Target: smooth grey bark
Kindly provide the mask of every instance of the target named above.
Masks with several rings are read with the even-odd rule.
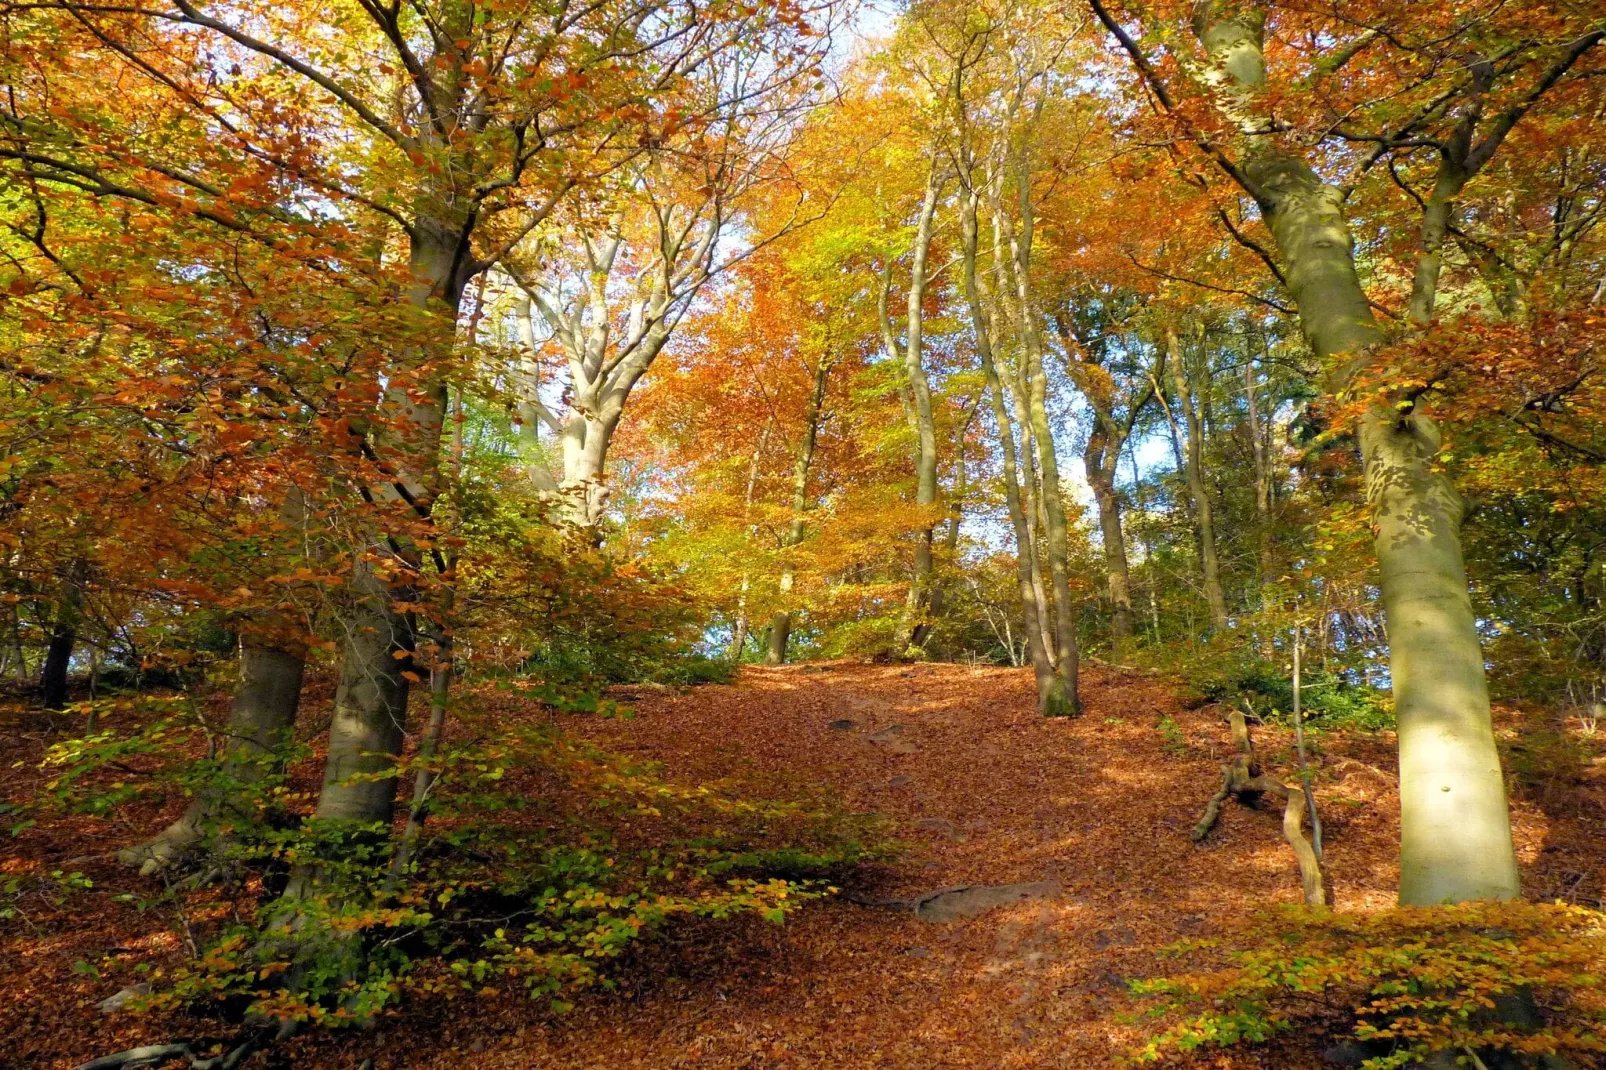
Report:
[[[1080,345],[1062,316],[1054,317],[1065,351],[1068,370],[1095,417],[1083,453],[1084,466],[1097,506],[1106,576],[1106,591],[1111,607],[1111,631],[1117,647],[1134,635],[1131,572],[1125,545],[1120,497],[1116,485],[1120,459],[1140,414],[1154,396],[1153,383],[1145,383],[1126,398],[1125,412],[1118,416],[1107,369],[1099,364],[1095,350]],[[1082,360],[1077,357],[1079,347],[1085,352]]]
[[[1134,629],[1134,614],[1131,596],[1130,568],[1125,548],[1120,504],[1115,485],[1115,466],[1119,458],[1121,445],[1111,441],[1107,431],[1099,420],[1089,435],[1088,443],[1084,450],[1084,464],[1097,506],[1106,575],[1106,588],[1111,607],[1111,633],[1118,645],[1130,639]]]
[[[1049,631],[1055,673],[1061,683],[1063,703],[1053,712],[1070,716],[1080,712],[1077,611],[1069,595],[1068,530],[1053,433],[1048,417],[1042,343],[1031,286],[1031,257],[1034,223],[1029,170],[1023,157],[1007,152],[991,190],[996,271],[999,277],[999,296],[1011,320],[1018,349],[1016,407],[1025,437],[1022,446],[1029,478],[1030,512],[1041,521],[1043,558],[1047,561],[1053,609]],[[1013,165],[1018,225],[1011,220],[1002,197],[1004,164]]]
[[[150,875],[176,862],[214,831],[226,831],[231,821],[250,819],[247,809],[251,788],[275,769],[275,753],[283,746],[296,721],[305,668],[304,652],[299,649],[272,646],[243,638],[239,644],[237,681],[229,720],[216,754],[221,760],[221,780],[195,796],[183,814],[149,842],[117,853],[121,864],[139,868],[142,875]]]
[[[748,568],[744,565],[740,580],[737,610],[730,649],[730,659],[738,663],[742,658],[750,631],[751,624],[748,613],[748,600],[751,584],[751,577]],[[773,416],[765,425],[751,456],[744,494],[743,518],[750,542],[756,535],[756,530],[751,521],[752,509],[763,451],[773,425]]]
[[[409,682],[415,639],[412,623],[395,605],[412,600],[413,579],[424,566],[420,553],[408,540],[380,536],[358,554],[348,586],[350,601],[342,622],[341,671],[330,728],[323,781],[315,813],[318,819],[387,827],[393,819],[398,782],[394,771],[406,734]],[[380,402],[372,452],[383,461],[390,480],[369,489],[369,496],[428,518],[434,493],[446,398],[443,382],[405,383],[393,378]],[[408,303],[434,317],[439,332],[426,346],[449,346],[461,297],[469,276],[461,221],[454,223],[437,204],[420,211],[411,240],[410,263],[414,280]],[[288,896],[303,893],[317,877],[308,871],[292,883]],[[409,362],[424,363],[424,354],[414,353]]]
[[[1433,468],[1440,436],[1428,416],[1414,407],[1373,405],[1357,421],[1368,496],[1373,512],[1399,733],[1401,801],[1401,903],[1415,905],[1518,897],[1521,890],[1498,751],[1494,737],[1481,650],[1458,536],[1463,503],[1445,476]],[[1341,191],[1323,181],[1304,159],[1271,149],[1245,159],[1236,173],[1257,202],[1286,265],[1285,278],[1297,304],[1302,329],[1314,353],[1334,368],[1333,387],[1340,392],[1348,386],[1368,350],[1386,342],[1359,282]],[[1202,4],[1195,24],[1213,62],[1228,75],[1241,100],[1264,87],[1263,13],[1233,16]]]
[[[1195,397],[1185,365],[1185,357],[1175,330],[1169,325],[1166,330],[1166,356],[1178,407],[1182,411],[1184,422],[1183,446],[1184,472],[1191,496],[1200,555],[1201,577],[1213,627],[1219,631],[1228,626],[1228,611],[1221,579],[1215,532],[1214,511],[1203,470],[1203,430]]]
[[[295,727],[305,667],[306,648],[294,635],[298,629],[280,616],[258,620],[238,641],[238,665],[230,716],[221,746],[213,745],[213,756],[221,758],[221,781],[199,792],[179,818],[146,843],[119,851],[118,860],[148,876],[181,860],[214,831],[223,831],[233,819],[248,819],[255,784],[279,768],[275,756]],[[293,531],[303,534],[308,514],[307,499],[299,487],[291,485],[280,506],[279,520]]]
[[[783,601],[789,598],[795,583],[795,565],[787,555],[804,540],[808,503],[808,479],[816,450],[819,426],[833,360],[830,355],[823,355],[816,365],[811,392],[806,403],[803,433],[794,462],[792,485],[791,520],[782,545],[783,563],[780,584],[780,595]],[[785,664],[792,621],[790,608],[784,605],[772,617],[766,661],[768,665]]]
[[[561,465],[555,473],[534,465],[529,473],[541,492],[554,500],[558,516],[594,542],[610,493],[605,481],[609,452],[632,392],[668,342],[689,301],[713,275],[717,239],[725,223],[721,198],[716,193],[695,209],[679,212],[673,206],[654,213],[649,270],[637,281],[635,292],[622,303],[617,292],[619,267],[630,258],[626,234],[617,218],[599,232],[579,231],[573,242],[583,258],[584,283],[574,294],[514,275],[522,293],[515,312],[518,330],[528,351],[537,350],[533,312],[549,327],[567,359],[569,379],[561,414],[552,412],[538,395],[533,375],[520,376],[520,417],[532,430],[544,425],[555,435]]]

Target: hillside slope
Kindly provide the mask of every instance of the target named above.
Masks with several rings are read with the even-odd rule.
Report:
[[[371,1032],[303,1037],[254,1065],[398,1068],[625,1068],[1096,1067],[1109,1065],[1141,1036],[1124,981],[1171,968],[1157,952],[1181,938],[1229,934],[1259,908],[1300,898],[1294,863],[1275,816],[1231,804],[1204,845],[1191,845],[1187,834],[1218,781],[1227,735],[1219,708],[1182,709],[1163,681],[1098,665],[1085,670],[1084,717],[1047,721],[1036,715],[1026,671],[946,665],[882,666],[828,664],[744,670],[736,683],[684,692],[626,688],[615,696],[636,710],[633,720],[558,714],[565,727],[610,748],[661,763],[667,776],[689,782],[733,780],[783,791],[824,789],[852,810],[878,813],[905,848],[894,861],[861,868],[836,899],[810,907],[782,928],[758,922],[700,924],[653,946],[622,968],[617,994],[587,997],[559,1019],[518,997],[415,1006]],[[1318,796],[1327,831],[1327,859],[1340,909],[1365,910],[1389,906],[1395,877],[1396,811],[1390,737],[1331,733],[1317,737]],[[1600,901],[1606,789],[1599,761],[1559,776],[1543,756],[1519,751],[1514,787],[1519,846],[1530,896]],[[101,990],[70,968],[97,940],[91,919],[76,932],[8,939],[10,1026],[30,1036],[24,1065],[66,1066],[107,1049],[112,1032],[132,1044],[150,1028],[94,1013]],[[956,887],[1018,885],[1005,904],[947,921],[882,905]],[[1271,1051],[1210,1056],[1210,1066],[1294,1068],[1319,1065],[1324,1038],[1311,1035]],[[1261,727],[1256,739],[1269,771],[1291,779],[1288,733]]]

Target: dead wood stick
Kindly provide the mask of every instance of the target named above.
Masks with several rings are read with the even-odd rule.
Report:
[[[1304,790],[1292,790],[1275,778],[1262,775],[1255,758],[1252,738],[1243,712],[1233,707],[1229,712],[1231,734],[1239,753],[1232,762],[1223,766],[1222,787],[1209,801],[1192,833],[1192,840],[1197,843],[1205,838],[1218,820],[1221,808],[1228,798],[1234,797],[1249,806],[1263,795],[1273,796],[1284,801],[1283,831],[1294,853],[1299,869],[1303,896],[1307,906],[1317,907],[1330,905],[1319,859],[1304,832],[1306,802]]]

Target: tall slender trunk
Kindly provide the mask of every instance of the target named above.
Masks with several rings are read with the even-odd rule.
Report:
[[[1020,435],[1020,455],[1021,489],[1026,520],[1026,546],[1039,631],[1051,666],[1057,664],[1058,650],[1055,632],[1053,611],[1043,570],[1045,536],[1042,530],[1043,512],[1040,505],[1041,482],[1038,470],[1029,406],[1026,397],[1028,389],[1023,376],[1024,362],[1018,361],[1008,393],[1014,419]]]
[[[942,183],[937,161],[934,155],[916,228],[906,306],[905,342],[900,347],[886,309],[890,269],[885,277],[881,295],[881,316],[883,335],[890,354],[902,357],[904,377],[910,395],[912,423],[916,436],[916,505],[926,511],[937,501],[937,453],[932,398],[923,360],[923,306],[927,283],[927,263],[935,213]],[[905,635],[908,652],[917,651],[929,630],[929,598],[934,566],[932,525],[917,532],[911,581],[905,611]]]
[[[1054,671],[1042,622],[1043,601],[1034,570],[1035,552],[1031,535],[1031,519],[1022,498],[1014,424],[994,357],[991,340],[991,319],[980,290],[977,268],[977,195],[973,191],[966,194],[961,208],[961,228],[964,289],[972,320],[973,332],[984,373],[987,395],[1000,441],[1006,505],[1016,541],[1017,584],[1024,625],[1025,640],[1036,683],[1039,712],[1045,715],[1062,713],[1067,704],[1063,683]]]
[[[1379,404],[1359,417],[1359,436],[1380,569],[1400,746],[1401,824],[1401,903],[1414,905],[1518,897],[1520,889],[1500,762],[1492,725],[1479,636],[1470,600],[1459,536],[1462,501],[1445,476],[1434,468],[1440,435],[1424,411]],[[1246,159],[1240,168],[1287,266],[1286,276],[1311,350],[1333,369],[1331,387],[1341,390],[1351,382],[1369,349],[1386,341],[1359,282],[1341,191],[1323,181],[1305,159],[1270,150]],[[1202,4],[1195,22],[1208,51],[1243,94],[1255,93],[1264,86],[1263,17],[1225,16]]]
[[[1186,439],[1184,445],[1185,474],[1192,498],[1199,545],[1202,581],[1213,625],[1217,630],[1225,629],[1229,621],[1221,577],[1215,537],[1213,507],[1203,475],[1202,450],[1203,431],[1197,405],[1186,372],[1183,353],[1174,328],[1168,327],[1166,331],[1167,354],[1178,406],[1182,411],[1186,427]]]
[[[943,561],[953,563],[958,548],[967,488],[967,477],[965,440],[982,399],[979,394],[966,408],[963,418],[955,429],[953,441],[954,473],[953,489],[948,502],[946,528],[941,543]],[[942,619],[948,591],[941,577],[933,579],[929,592],[927,616],[931,622]],[[924,648],[929,634],[929,626],[917,645]]]
[[[1043,358],[1043,346],[1031,284],[1031,263],[1035,224],[1030,170],[1018,147],[1012,148],[1018,224],[1011,222],[1000,197],[994,204],[995,229],[1010,253],[1003,265],[1013,300],[1005,304],[1011,309],[1022,360],[1022,377],[1031,438],[1042,483],[1039,495],[1053,605],[1054,669],[1064,688],[1067,715],[1079,712],[1079,658],[1077,634],[1078,613],[1069,593],[1069,529],[1063,501],[1054,437],[1047,410],[1047,381]]]
[[[1245,381],[1248,433],[1250,438],[1255,474],[1255,497],[1257,528],[1257,587],[1262,590],[1273,581],[1272,549],[1271,474],[1266,440],[1263,432],[1257,395],[1256,369],[1252,360],[1245,360]]]
[[[748,613],[748,600],[751,583],[751,574],[744,560],[739,587],[737,610],[730,650],[731,661],[740,662],[745,649],[751,624]],[[756,532],[751,522],[752,508],[762,455],[773,423],[772,417],[762,431],[752,453],[744,492],[743,515],[744,526],[750,542]]]
[[[1134,624],[1129,563],[1126,555],[1119,498],[1115,486],[1115,467],[1118,462],[1120,445],[1112,442],[1104,427],[1102,418],[1095,416],[1096,422],[1084,451],[1084,464],[1097,506],[1106,575],[1106,588],[1111,607],[1111,632],[1118,646],[1133,637]]]
[[[418,749],[418,768],[414,780],[414,788],[405,823],[391,863],[390,881],[394,885],[404,879],[416,854],[423,827],[430,811],[431,798],[439,775],[433,764],[443,739],[455,666],[454,619],[456,589],[449,584],[442,592],[438,604],[438,615],[428,628],[432,652],[429,699],[430,717]],[[464,409],[462,391],[454,390],[451,455],[452,487],[460,486],[464,455],[463,421]],[[455,576],[459,558],[455,553],[446,559],[446,572]]]
[[[807,493],[808,478],[817,445],[818,430],[832,363],[831,355],[821,357],[815,368],[813,386],[806,405],[804,431],[794,463],[790,525],[783,546],[783,561],[780,587],[783,606],[772,618],[766,664],[777,665],[785,663],[791,627],[791,610],[783,603],[789,597],[795,582],[795,564],[790,558],[790,552],[803,542],[806,529]]]

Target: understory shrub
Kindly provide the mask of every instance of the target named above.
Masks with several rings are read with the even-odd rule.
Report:
[[[1350,1035],[1367,1055],[1366,1070],[1406,1067],[1437,1051],[1489,1059],[1492,1052],[1525,1057],[1562,1055],[1592,1066],[1606,1050],[1606,995],[1600,982],[1606,969],[1606,914],[1574,905],[1484,902],[1432,908],[1400,908],[1366,916],[1286,907],[1261,915],[1250,929],[1232,940],[1190,940],[1167,950],[1195,966],[1190,972],[1130,983],[1149,1014],[1172,1021],[1133,1055],[1140,1061],[1157,1061],[1172,1053],[1259,1043],[1295,1029]]]
[[[334,1026],[359,1023],[406,997],[445,997],[490,990],[521,990],[561,1012],[578,991],[613,985],[611,963],[679,919],[752,915],[778,924],[802,905],[835,892],[831,882],[847,865],[884,854],[879,831],[865,819],[849,817],[826,798],[753,798],[729,783],[683,785],[664,778],[649,764],[612,754],[547,725],[507,727],[506,706],[475,709],[471,693],[459,713],[467,741],[445,744],[434,760],[429,818],[406,865],[397,866],[393,829],[312,819],[310,794],[295,791],[296,771],[264,777],[249,800],[232,806],[183,873],[169,872],[162,891],[130,881],[147,905],[182,917],[195,954],[180,965],[145,963],[137,979],[154,985],[130,1010],[183,1007],[236,1020],[291,1020]],[[52,747],[46,760],[54,774],[37,806],[108,816],[153,793],[205,792],[222,773],[215,762],[187,760],[203,728],[181,702],[140,704],[162,716],[132,725],[130,703],[117,715],[108,709],[102,732]],[[398,765],[406,798],[418,763]],[[110,957],[97,967],[112,975],[130,966]]]
[[[1204,701],[1231,704],[1246,703],[1261,718],[1279,723],[1292,717],[1293,687],[1289,667],[1261,656],[1242,645],[1216,641],[1194,652],[1169,652],[1155,662],[1155,667],[1178,675],[1186,689],[1196,691]],[[1352,728],[1367,731],[1392,730],[1396,725],[1391,697],[1387,693],[1357,682],[1343,672],[1307,670],[1301,680],[1302,712],[1310,727],[1333,729]]]

